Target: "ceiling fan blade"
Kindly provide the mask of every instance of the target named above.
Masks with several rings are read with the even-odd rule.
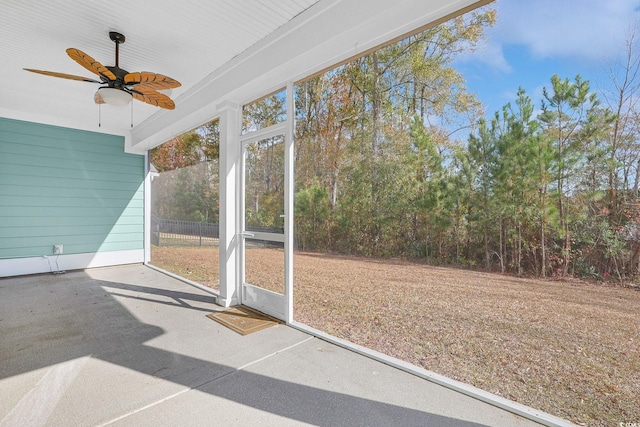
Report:
[[[96,74],[101,75],[110,80],[116,80],[115,74],[93,58],[85,53],[77,49],[73,48],[66,49],[66,53],[75,61],[86,69]]]
[[[145,85],[140,86],[135,86],[131,89],[131,93],[134,98],[140,101],[169,110],[173,110],[175,107],[173,100],[167,96],[163,94],[159,93],[155,90]]]
[[[31,69],[24,68],[24,70],[31,72],[50,76],[72,80],[83,81],[102,84],[102,82],[88,78],[80,76],[72,75],[63,73]]]
[[[106,103],[103,98],[100,94],[99,91],[97,91],[94,96],[94,102],[97,104],[104,104]]]
[[[148,72],[135,72],[124,75],[124,80],[125,84],[132,85],[142,85],[155,90],[160,90],[176,88],[181,86],[181,83],[169,77],[159,74]]]

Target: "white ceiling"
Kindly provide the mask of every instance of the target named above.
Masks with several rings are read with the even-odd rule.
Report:
[[[215,70],[288,22],[319,0],[217,0],[213,1],[183,0],[106,1],[90,0],[1,0],[0,8],[0,115],[81,128],[98,130],[99,109],[92,99],[99,85],[51,77],[25,72],[24,67],[97,78],[67,56],[65,50],[70,47],[78,48],[105,65],[115,65],[114,44],[109,38],[108,31],[118,31],[125,35],[126,41],[120,47],[120,67],[129,71],[151,71],[169,76],[181,82],[183,86],[173,90],[171,97],[175,99]],[[101,113],[102,130],[130,129],[131,108],[103,105]],[[135,126],[159,109],[134,100],[133,113]]]
[[[222,113],[221,109],[247,102],[283,87],[289,81],[296,81],[445,18],[486,3],[491,0],[125,0],[0,0],[0,116],[68,127],[124,135],[126,151],[141,153]],[[96,78],[66,55],[65,50],[70,47],[78,48],[106,66],[115,65],[115,47],[108,34],[111,30],[126,35],[126,42],[120,46],[119,66],[128,71],[149,71],[166,75],[183,83],[171,95],[177,106],[171,112],[133,100],[133,129],[130,128],[132,108],[103,105],[100,110],[93,100],[98,84],[56,78],[27,72],[24,67]]]

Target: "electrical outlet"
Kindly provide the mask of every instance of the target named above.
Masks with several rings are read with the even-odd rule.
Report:
[[[63,245],[61,244],[55,244],[57,245],[53,245],[53,254],[55,255],[59,255],[63,254]]]

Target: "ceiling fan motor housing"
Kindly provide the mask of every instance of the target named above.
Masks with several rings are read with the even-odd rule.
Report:
[[[106,68],[110,70],[116,77],[115,81],[103,77],[103,80],[106,80],[105,83],[108,83],[109,87],[112,87],[125,90],[124,76],[130,73],[129,72],[120,68],[116,66],[106,66]]]

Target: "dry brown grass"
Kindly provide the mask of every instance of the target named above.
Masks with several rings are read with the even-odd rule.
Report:
[[[640,362],[638,316],[640,312],[640,294],[637,290],[583,283],[534,280],[446,268],[433,267],[410,262],[369,259],[297,252],[294,261],[294,281],[295,319],[318,329],[535,408],[588,426],[611,426],[623,422],[640,422]],[[211,277],[217,273],[217,250],[193,248],[154,248],[152,261],[175,259],[176,265],[197,281],[195,270],[216,267],[202,276]],[[260,273],[265,279],[280,274],[269,269],[270,259],[283,259],[272,250],[252,249],[259,252]],[[177,272],[175,268],[165,264],[164,268]]]
[[[219,272],[218,251],[218,247],[170,247],[164,246],[162,247],[152,246],[151,251],[151,263],[156,266],[186,278],[217,290],[219,287]]]

